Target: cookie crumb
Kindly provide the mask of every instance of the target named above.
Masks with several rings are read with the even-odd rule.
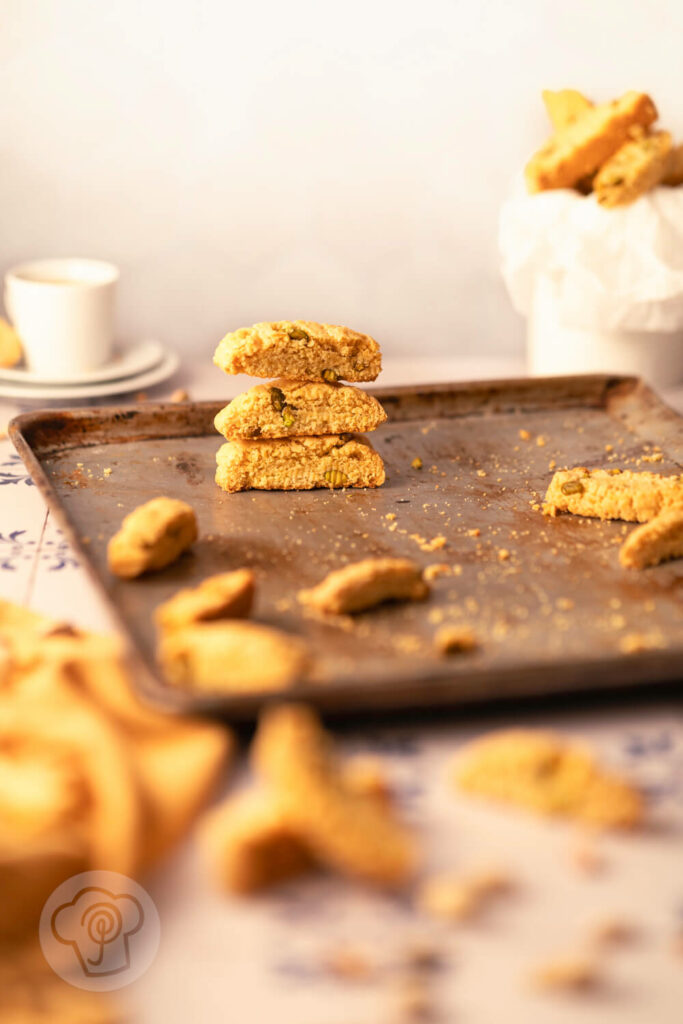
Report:
[[[544,990],[579,992],[595,989],[601,980],[598,964],[595,959],[585,955],[573,955],[545,962],[536,968],[532,975],[532,981],[537,988]]]
[[[189,399],[189,395],[186,389],[179,388],[174,390],[170,396],[169,401],[172,403],[181,403],[186,401]]]
[[[472,651],[478,646],[476,638],[470,627],[466,626],[446,625],[437,631],[434,640],[435,647],[443,654],[448,654]]]
[[[374,972],[370,960],[363,951],[350,947],[340,947],[327,952],[323,958],[323,966],[330,973],[336,977],[348,981],[367,981]]]
[[[526,441],[531,438],[531,432],[526,429],[519,429],[518,435],[520,439]]]
[[[423,464],[422,459],[418,456],[413,459],[410,466],[414,469],[423,469]]]

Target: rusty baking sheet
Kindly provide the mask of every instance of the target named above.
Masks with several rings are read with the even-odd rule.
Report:
[[[250,565],[258,575],[257,619],[307,638],[316,659],[316,679],[295,691],[327,711],[424,706],[670,681],[683,677],[683,561],[638,573],[618,567],[618,544],[631,525],[565,516],[544,519],[538,507],[555,465],[616,466],[677,474],[683,466],[683,421],[638,380],[630,378],[580,377],[429,386],[376,391],[390,418],[372,437],[387,466],[387,484],[379,490],[223,493],[214,483],[214,457],[221,440],[211,425],[221,401],[23,414],[10,425],[11,437],[55,515],[147,665],[154,667],[153,608],[180,588],[222,571]],[[297,590],[317,583],[328,571],[357,559],[383,555],[411,556],[423,566],[443,562],[450,572],[434,580],[428,602],[384,607],[349,620],[326,623],[305,617],[296,600]],[[163,494],[186,500],[197,510],[201,539],[175,566],[135,581],[116,580],[106,569],[106,544],[125,514],[151,497]],[[251,717],[262,701],[259,695],[205,699],[178,693],[147,673],[142,686],[148,697],[181,707]],[[471,624],[481,643],[473,654],[445,657],[434,651],[434,632],[443,623]],[[628,634],[646,635],[656,648],[625,656],[620,646]],[[411,467],[418,456],[423,469]]]

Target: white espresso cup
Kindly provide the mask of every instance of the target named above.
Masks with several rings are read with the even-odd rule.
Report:
[[[6,273],[4,281],[4,304],[8,315],[21,340],[27,365],[30,370],[55,379],[63,378],[100,367],[111,358],[114,332],[114,315],[115,293],[119,272],[114,264],[97,260],[74,258],[57,258],[30,262],[13,267]]]

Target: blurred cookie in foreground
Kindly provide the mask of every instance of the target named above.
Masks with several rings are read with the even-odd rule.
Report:
[[[381,357],[379,345],[372,337],[343,326],[298,320],[290,321],[262,322],[227,334],[219,344],[214,355],[214,363],[228,374],[244,373],[256,377],[307,380],[366,382],[375,380],[381,370]]]
[[[22,344],[18,335],[12,326],[4,318],[0,317],[0,368],[11,368],[17,365],[21,360],[23,356]]]
[[[277,490],[294,490],[380,487],[385,481],[384,465],[380,456],[362,435],[340,434],[314,437],[302,437],[267,440],[263,439],[238,439],[227,442],[220,447],[217,454],[216,482],[224,491],[233,492],[250,489]]]
[[[283,809],[288,821],[319,862],[344,874],[387,888],[403,885],[413,876],[417,866],[417,847],[413,835],[386,806],[373,795],[356,794],[349,790],[330,741],[313,711],[301,705],[285,705],[265,711],[261,717],[251,753],[252,764]]]
[[[171,598],[156,608],[155,621],[158,627],[168,630],[200,622],[224,619],[248,617],[252,608],[254,596],[254,573],[248,569],[241,569],[208,577],[196,587],[182,589]]]
[[[292,686],[308,674],[311,662],[307,645],[297,637],[258,623],[239,621],[214,621],[197,623],[164,633],[158,645],[158,660],[169,683],[194,693],[233,695],[283,690]]]
[[[166,497],[157,497],[136,508],[124,518],[120,530],[110,539],[107,549],[108,566],[112,573],[126,579],[134,578],[146,572],[161,569],[175,561],[198,537],[196,516],[190,505],[179,500]]]
[[[520,806],[540,814],[566,816],[601,827],[633,827],[642,823],[645,811],[643,796],[634,786],[617,775],[601,768],[590,750],[583,746],[565,741],[562,737],[551,732],[517,729],[488,734],[465,745],[454,763],[453,780],[460,789],[470,794]]]

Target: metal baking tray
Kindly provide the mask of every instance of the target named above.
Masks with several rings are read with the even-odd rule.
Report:
[[[622,570],[618,563],[618,545],[630,525],[566,516],[543,518],[539,506],[555,465],[610,466],[679,474],[683,465],[683,421],[638,379],[593,376],[410,387],[376,391],[390,418],[371,438],[386,462],[387,482],[382,489],[224,494],[214,483],[215,453],[221,442],[211,423],[221,401],[26,413],[13,420],[9,433],[38,487],[147,667],[139,683],[146,697],[184,709],[218,711],[236,718],[251,718],[265,699],[263,695],[198,697],[173,690],[155,673],[153,609],[180,587],[194,585],[210,574],[250,565],[259,577],[255,618],[307,638],[317,663],[314,679],[296,688],[296,694],[329,712],[428,706],[659,683],[683,678],[683,561],[639,572]],[[295,595],[347,562],[382,555],[411,556],[424,566],[441,562],[452,570],[434,580],[427,602],[385,606],[350,619],[324,622],[304,616]],[[113,578],[106,569],[106,544],[125,514],[149,498],[163,494],[186,500],[196,509],[201,539],[174,566],[131,582]],[[433,647],[436,629],[444,623],[468,623],[480,642],[474,653],[444,657]],[[626,655],[621,648],[627,634],[646,635],[656,648]]]

